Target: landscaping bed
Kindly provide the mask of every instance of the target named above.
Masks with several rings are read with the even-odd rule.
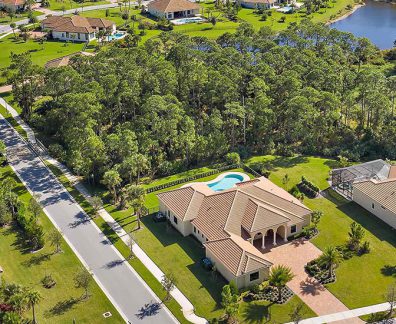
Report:
[[[290,288],[286,286],[281,289],[281,297],[279,300],[278,292],[276,288],[271,286],[266,286],[262,291],[255,293],[249,293],[245,298],[246,301],[254,300],[255,301],[259,300],[263,300],[279,304],[284,304],[290,300],[294,295],[294,294]]]

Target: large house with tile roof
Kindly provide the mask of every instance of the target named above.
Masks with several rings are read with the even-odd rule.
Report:
[[[396,229],[396,166],[380,159],[364,163],[350,166],[345,168],[335,169],[331,171],[332,187],[339,192],[348,198],[351,199],[391,226]]]
[[[233,188],[219,192],[215,192],[204,183],[194,183],[181,188],[158,194],[161,212],[166,215],[169,221],[183,236],[192,235],[204,245],[207,257],[215,264],[217,270],[229,281],[235,281],[239,288],[259,283],[267,279],[272,263],[265,259],[265,251],[281,242],[286,242],[289,236],[302,232],[303,227],[310,225],[311,210],[290,194],[264,177],[261,177],[253,180],[239,183]]]
[[[26,5],[26,1],[24,0],[0,0],[0,9],[11,10],[13,10],[17,12],[19,11],[23,11],[25,9]]]
[[[169,20],[179,18],[190,17],[199,14],[200,8],[199,4],[186,0],[154,0],[147,5],[148,12],[152,15],[159,18],[165,18]]]
[[[96,38],[99,31],[104,31],[110,35],[114,34],[116,31],[116,25],[112,21],[100,18],[94,18],[84,17],[77,15],[71,17],[53,16],[49,16],[40,23],[43,30],[49,30],[53,38],[65,41],[88,42]]]

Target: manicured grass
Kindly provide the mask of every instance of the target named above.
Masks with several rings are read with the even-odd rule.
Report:
[[[32,40],[24,41],[19,39],[15,40],[13,34],[0,40],[0,69],[3,69],[9,66],[11,53],[20,54],[24,52],[30,52],[33,63],[43,66],[47,61],[76,52],[81,51],[84,45],[81,43],[67,43],[59,41],[45,41],[42,45],[38,41]]]
[[[0,25],[2,24],[6,25],[5,24],[9,25],[10,23],[15,22],[28,18],[29,13],[27,12],[23,12],[25,13],[19,13],[13,18],[12,19],[7,15],[0,17]],[[32,13],[34,17],[36,17],[42,15],[42,13],[38,11],[33,10]]]
[[[74,275],[82,265],[67,244],[63,241],[62,246],[63,253],[53,254],[54,248],[47,243],[43,249],[33,254],[26,250],[21,239],[21,235],[16,227],[12,226],[7,228],[0,228],[0,245],[1,265],[4,269],[3,278],[8,282],[15,282],[38,291],[44,297],[36,309],[38,323],[70,323],[75,319],[77,323],[121,323],[122,318],[95,282],[93,281],[90,289],[91,297],[85,301],[80,300],[83,290],[75,288],[73,279]],[[19,181],[16,191],[21,200],[26,204],[31,197],[24,186]],[[46,274],[51,274],[57,283],[54,288],[46,289],[42,286],[41,281]],[[18,181],[10,167],[0,167],[0,180],[10,177]],[[47,233],[54,229],[53,225],[43,213],[38,219]],[[112,312],[112,317],[105,320],[102,315],[106,311]],[[26,313],[26,317],[31,318],[30,311]]]
[[[361,307],[383,302],[387,288],[395,279],[396,274],[393,270],[396,264],[396,231],[392,229],[373,215],[355,203],[347,201],[331,190],[327,198],[305,199],[304,203],[313,210],[323,210],[324,215],[319,225],[320,234],[311,241],[322,250],[329,245],[340,245],[345,243],[348,237],[349,226],[354,220],[366,229],[366,240],[370,242],[371,253],[361,256],[356,256],[342,263],[336,271],[337,279],[335,283],[327,285],[327,288],[349,308]],[[310,157],[294,157],[290,158],[265,156],[248,159],[247,164],[260,161],[267,161],[271,172],[270,179],[279,186],[285,187],[282,183],[282,179],[287,172],[290,178],[288,189],[299,182],[301,175],[304,175],[322,189],[326,189],[329,185],[326,180],[331,168],[336,167],[337,163],[333,160]]]
[[[262,156],[253,157],[245,161],[248,166],[252,166],[257,163],[263,163],[266,165],[266,169],[271,172],[270,179],[279,186],[282,186],[282,180],[287,173],[290,179],[288,184],[288,188],[291,188],[301,180],[301,176],[304,176],[322,189],[326,189],[329,185],[327,181],[330,170],[336,166],[337,162],[334,160],[315,157],[297,156],[288,158],[277,156],[268,155]]]
[[[79,3],[71,0],[49,0],[50,4],[49,9],[54,10],[58,10],[60,11],[64,9],[66,10],[71,9],[81,8],[83,3]],[[84,1],[83,6],[84,7],[106,4],[111,3],[108,1]]]
[[[27,134],[26,132],[8,112],[4,106],[0,105],[0,115],[1,115],[6,118],[6,119],[15,129],[24,139],[27,139]]]

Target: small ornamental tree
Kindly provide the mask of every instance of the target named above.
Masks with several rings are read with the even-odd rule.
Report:
[[[321,211],[313,211],[312,215],[311,216],[311,221],[313,225],[315,230],[316,230],[320,221],[322,216],[323,216],[323,212]]]
[[[176,280],[173,274],[171,273],[167,275],[163,275],[161,282],[163,288],[166,293],[166,295],[164,301],[168,301],[170,299],[171,295],[170,295],[176,284]]]
[[[62,235],[61,234],[58,230],[54,229],[48,235],[51,246],[54,246],[55,248],[55,253],[57,253],[61,252]]]
[[[79,272],[75,275],[74,279],[76,288],[80,288],[84,289],[84,294],[82,298],[86,300],[89,296],[89,287],[91,283],[92,279],[92,277],[90,273],[84,268],[81,268]]]
[[[360,247],[361,242],[364,237],[365,233],[365,231],[361,225],[356,223],[357,222],[353,222],[350,226],[349,239],[348,243],[349,247],[352,251],[358,251]]]
[[[231,323],[238,313],[239,309],[238,299],[238,295],[233,294],[230,285],[225,285],[222,290],[222,294],[221,295],[222,299],[221,303],[225,310],[225,313],[229,322]]]

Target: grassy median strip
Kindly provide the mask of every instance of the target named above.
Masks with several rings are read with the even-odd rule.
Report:
[[[112,229],[101,217],[97,217],[93,208],[85,198],[70,182],[60,169],[46,161],[47,167],[52,171],[57,178],[76,201],[91,218],[99,228],[117,249],[126,260],[130,254],[129,248],[127,246]],[[128,262],[146,283],[161,300],[163,300],[166,294],[162,287],[161,283],[157,280],[138,258],[136,257],[128,261]],[[191,323],[186,320],[182,312],[179,304],[172,298],[164,303],[180,323]]]
[[[27,139],[27,133],[9,113],[4,106],[0,105],[0,113],[12,126],[26,141]]]

